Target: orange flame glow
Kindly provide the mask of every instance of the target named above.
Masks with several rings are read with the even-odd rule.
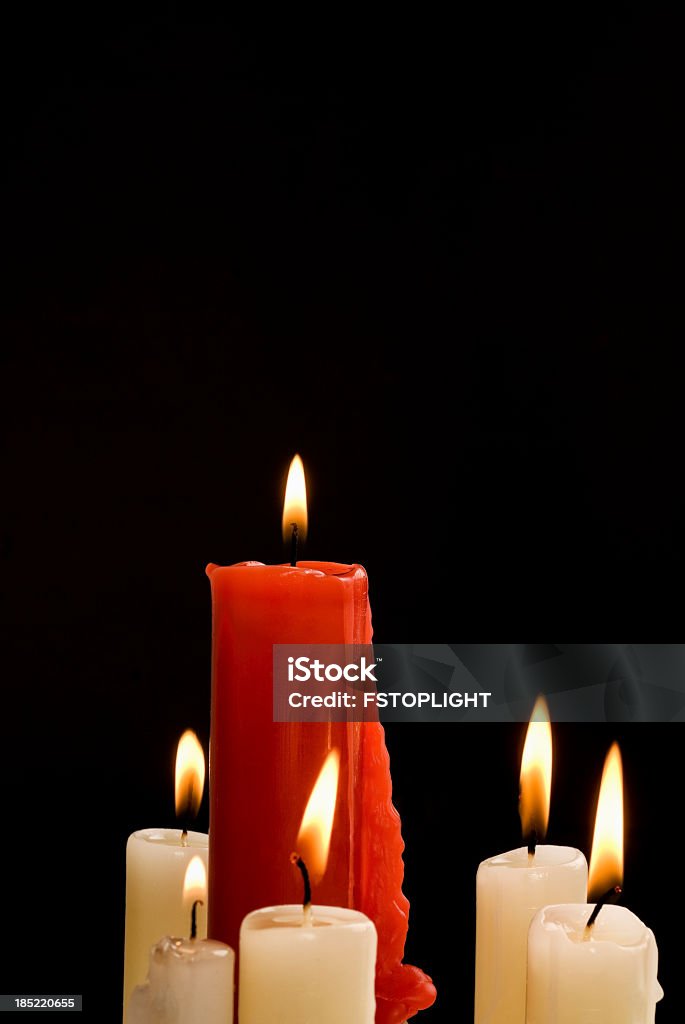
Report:
[[[176,815],[185,824],[196,817],[200,807],[203,794],[205,778],[205,760],[202,747],[195,733],[191,730],[187,730],[180,739],[177,750],[175,776],[175,795]]]
[[[624,862],[624,796],[622,759],[619,744],[614,744],[608,754],[605,763],[598,804],[589,878],[589,897],[591,902],[597,900],[610,889],[623,884]]]
[[[191,858],[185,874],[183,894],[184,901],[193,902],[197,900],[205,901],[207,897],[207,876],[205,866],[203,861],[197,854]]]
[[[536,703],[528,730],[522,758],[520,812],[524,838],[535,837],[539,841],[545,837],[549,822],[551,796],[553,755],[552,734],[549,711],[545,700],[541,696]]]
[[[288,543],[291,538],[293,525],[297,525],[299,540],[306,540],[308,522],[306,486],[303,462],[300,456],[296,454],[292,460],[289,471],[286,488],[284,504],[282,525],[284,541]]]
[[[337,798],[340,762],[340,756],[338,750],[333,750],[329,754],[321,770],[313,789],[304,813],[297,841],[298,852],[306,863],[313,882],[320,881],[326,871]]]

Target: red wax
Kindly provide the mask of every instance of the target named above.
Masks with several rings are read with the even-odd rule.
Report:
[[[273,644],[370,644],[372,635],[367,576],[362,566],[302,562],[296,567],[249,563],[227,567],[208,566],[213,598],[213,662],[210,783],[209,935],[238,949],[239,928],[244,915],[260,907],[298,902],[301,890],[288,857],[294,848],[304,808],[329,749],[340,749],[341,767],[339,793],[327,872],[315,888],[314,903],[359,908],[375,922],[379,940],[377,968],[377,1023],[398,1024],[435,1001],[435,990],[429,978],[417,969],[402,964],[408,925],[409,904],[402,892],[403,873],[401,823],[392,803],[391,775],[382,726],[376,723],[273,723]]]

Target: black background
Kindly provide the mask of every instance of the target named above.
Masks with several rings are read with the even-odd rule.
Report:
[[[4,164],[2,274],[3,570],[4,936],[0,975],[4,992],[84,991],[89,1020],[118,1020],[123,938],[124,846],[130,830],[172,821],[172,764],[175,739],[189,725],[208,738],[210,607],[204,563],[280,559],[280,506],[285,470],[295,449],[306,459],[311,488],[309,556],[363,562],[370,572],[377,640],[393,643],[523,627],[672,623],[671,594],[683,573],[680,376],[669,345],[677,336],[681,113],[677,97],[680,38],[670,14],[653,5],[461,9],[450,23],[435,16],[303,15],[249,29],[205,12],[193,18],[171,5],[133,14],[123,5],[16,12],[4,23],[2,49]],[[394,726],[388,736],[407,841],[407,891],[414,902],[408,956],[435,975],[441,1002],[425,1021],[469,1020],[472,993],[473,876],[480,858],[518,844],[516,793],[521,728]],[[681,1019],[677,870],[669,866],[670,830],[679,805],[678,727],[623,727],[630,797],[627,901],[658,933],[667,995],[659,1020]],[[551,838],[588,847],[592,799],[613,728],[558,728],[558,775]]]

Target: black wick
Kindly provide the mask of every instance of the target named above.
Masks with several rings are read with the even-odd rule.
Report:
[[[201,900],[195,900],[192,906],[191,917],[191,932],[190,936],[191,940],[195,940],[197,937],[197,910],[198,906],[204,906],[204,902]]]
[[[587,923],[587,929],[591,929],[595,923],[604,906],[616,904],[620,899],[623,893],[623,889],[618,885],[607,891],[598,901]]]
[[[538,839],[538,834],[537,829],[534,828],[531,833],[528,840],[528,853],[531,857],[535,856],[537,847]]]
[[[303,901],[303,907],[306,911],[311,905],[312,899],[310,878],[306,864],[297,853],[291,853],[291,863],[297,867],[300,871],[302,876],[304,886]]]
[[[296,568],[297,560],[299,537],[299,531],[297,523],[294,522],[290,525],[292,526],[291,545],[291,566]]]

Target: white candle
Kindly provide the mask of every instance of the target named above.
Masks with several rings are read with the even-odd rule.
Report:
[[[197,854],[190,862],[185,873],[184,896],[191,908],[187,915],[186,927],[190,932],[190,939],[165,936],[151,949],[149,972],[146,982],[134,989],[127,1011],[127,1024],[232,1024],[234,993],[234,951],[223,943],[197,938],[197,913],[206,899],[207,891],[206,865]]]
[[[576,1024],[581,1021],[591,1024],[654,1024],[656,1003],[664,996],[657,979],[658,952],[654,935],[634,914],[622,907],[605,905],[598,911],[578,901],[581,905],[548,906],[539,913],[531,926],[528,942],[527,991],[527,1024]],[[599,799],[590,870],[590,888],[593,893],[615,896],[621,893],[624,853],[623,771],[620,750],[615,743],[606,759]]]
[[[522,1024],[525,1020],[526,994],[526,966],[528,931],[532,920],[538,910],[551,903],[566,902],[582,902],[586,900],[588,871],[586,859],[581,852],[573,848],[553,846],[538,846],[534,858],[530,858],[526,847],[485,861],[479,868],[477,880],[477,927],[475,1024]]]
[[[192,902],[189,896],[184,896],[184,884],[187,867],[194,856],[200,856],[206,869],[208,857],[208,837],[205,833],[188,832],[187,845],[183,845],[181,829],[147,829],[132,834],[128,840],[126,856],[126,902],[124,988],[124,1007],[128,1004],[132,989],[146,979],[151,947],[164,935],[182,935],[188,932]],[[206,935],[206,912],[202,907],[198,920],[198,936],[203,939]]]
[[[145,983],[135,988],[128,1007],[127,1024],[232,1024],[234,992],[234,954],[228,945],[210,940],[195,940],[164,937],[150,951],[149,977]]]
[[[248,915],[242,924],[240,939],[239,1016],[240,1024],[302,1024],[306,1021],[323,1024],[373,1024],[375,1016],[375,971],[377,939],[374,925],[365,915],[351,910],[327,907],[313,907],[310,923],[306,923],[302,905],[262,909]]]
[[[338,789],[340,756],[338,750],[332,750],[325,761],[306,807],[297,841],[299,853],[293,854],[292,859],[302,873],[304,884],[304,905],[266,908],[249,914],[242,923],[240,935],[239,1024],[375,1024],[375,976],[377,936],[373,923],[359,911],[332,907],[311,907],[310,877],[315,884],[326,871]]]
[[[654,1024],[656,1003],[664,996],[657,979],[658,951],[653,933],[637,917],[624,907],[605,906],[589,934],[586,927],[591,910],[587,905],[569,906],[546,907],[534,919],[529,936],[527,1024],[576,1024],[580,1021],[601,1024]]]
[[[477,914],[475,1024],[524,1024],[526,1008],[526,966],[528,929],[537,911],[550,903],[582,902],[586,899],[588,872],[586,859],[579,850],[567,847],[537,845],[537,839],[545,836],[549,817],[552,775],[552,736],[547,705],[541,700],[536,705],[526,739],[521,774],[521,814],[524,836],[530,837],[530,845],[490,859],[480,865],[477,877]]]
[[[184,899],[184,885],[187,868],[194,856],[199,856],[206,870],[208,855],[208,837],[205,833],[187,832],[180,829],[148,829],[135,832],[129,837],[126,854],[126,905],[124,973],[124,1009],[128,1003],[133,987],[145,981],[151,947],[164,935],[184,935],[187,930],[192,902],[188,894]],[[190,729],[179,740],[175,769],[175,800],[177,817],[182,824],[194,819],[201,804],[205,778],[204,753],[197,737]],[[200,939],[206,936],[206,914],[203,909],[198,926]]]

